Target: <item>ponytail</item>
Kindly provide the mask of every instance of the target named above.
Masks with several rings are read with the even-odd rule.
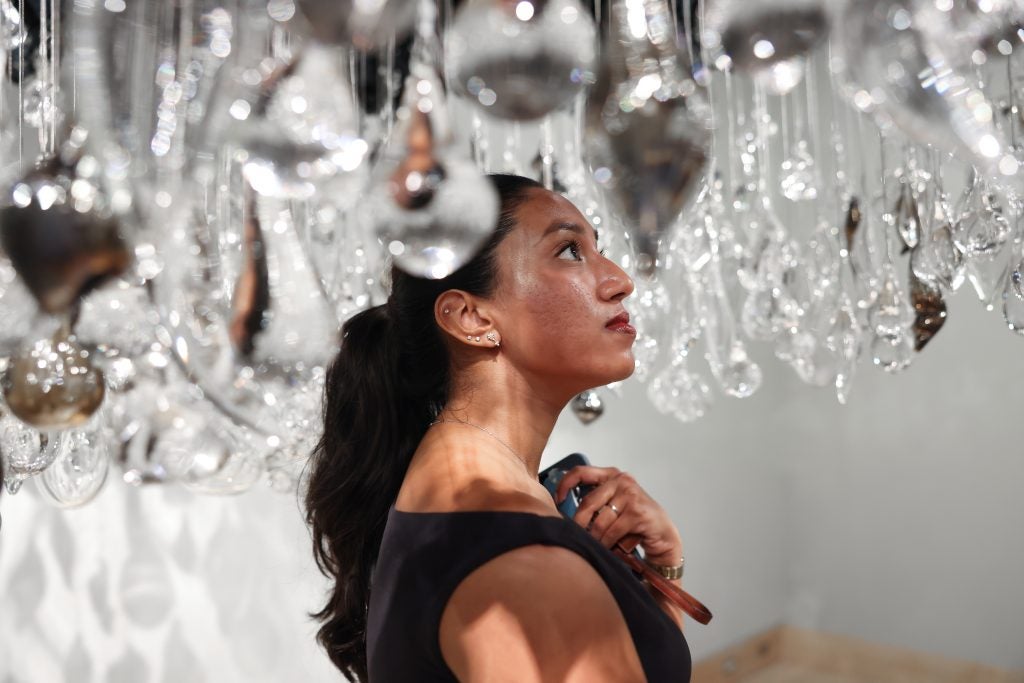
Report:
[[[499,222],[491,236],[470,262],[443,280],[429,280],[408,275],[394,266],[391,270],[391,293],[387,303],[358,312],[342,326],[340,349],[327,373],[324,406],[324,430],[309,460],[310,473],[305,499],[307,525],[311,527],[314,557],[321,572],[335,582],[324,607],[312,616],[322,622],[317,638],[335,665],[349,678],[361,683],[367,681],[366,628],[372,571],[376,563],[389,507],[394,502],[414,453],[428,426],[446,404],[450,389],[448,350],[434,318],[434,305],[439,294],[454,288],[482,297],[491,296],[496,285],[496,247],[515,226],[514,211],[529,189],[543,187],[534,181],[516,176],[488,175],[501,201]]]

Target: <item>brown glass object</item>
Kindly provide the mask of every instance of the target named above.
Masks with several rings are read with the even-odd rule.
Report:
[[[90,363],[88,355],[69,334],[66,325],[51,338],[40,340],[13,358],[0,379],[4,399],[11,413],[23,422],[38,429],[63,429],[83,424],[92,416],[102,403],[105,393],[104,374]]]
[[[129,248],[121,236],[118,222],[114,216],[92,211],[77,211],[66,197],[74,171],[54,160],[29,174],[19,183],[32,188],[33,193],[28,206],[9,205],[0,210],[0,243],[16,271],[43,311],[52,314],[64,313],[85,294],[126,270],[132,260]],[[40,204],[37,189],[47,184],[52,185],[59,197],[45,208]]]
[[[910,286],[911,300],[915,314],[915,319],[912,327],[915,340],[915,351],[920,352],[924,347],[938,332],[944,324],[947,316],[947,308],[940,289],[918,278],[910,267]]]

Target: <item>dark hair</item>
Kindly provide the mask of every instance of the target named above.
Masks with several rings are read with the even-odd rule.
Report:
[[[397,495],[412,456],[429,425],[445,405],[450,390],[449,355],[433,313],[437,297],[447,289],[459,289],[481,297],[491,296],[496,286],[496,248],[517,224],[513,214],[530,189],[544,187],[529,178],[509,175],[489,175],[500,200],[499,220],[492,234],[470,261],[444,279],[432,280],[412,276],[393,266],[391,270],[391,292],[387,303],[361,311],[342,325],[340,350],[327,372],[324,407],[324,431],[309,460],[311,469],[305,498],[306,520],[311,527],[314,555],[321,572],[335,582],[326,605],[312,616],[323,622],[317,638],[337,667],[347,676],[361,682],[367,680],[366,629],[371,573],[377,559],[388,510]]]

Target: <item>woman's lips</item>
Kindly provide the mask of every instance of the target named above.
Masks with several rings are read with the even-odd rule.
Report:
[[[606,327],[606,329],[635,336],[637,334],[635,328],[627,322],[616,321]]]

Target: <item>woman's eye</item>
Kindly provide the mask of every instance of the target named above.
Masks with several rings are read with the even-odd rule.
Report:
[[[579,260],[579,244],[576,242],[571,242],[566,244],[562,250],[558,254],[560,258],[565,252],[570,251],[574,258],[571,260]]]

